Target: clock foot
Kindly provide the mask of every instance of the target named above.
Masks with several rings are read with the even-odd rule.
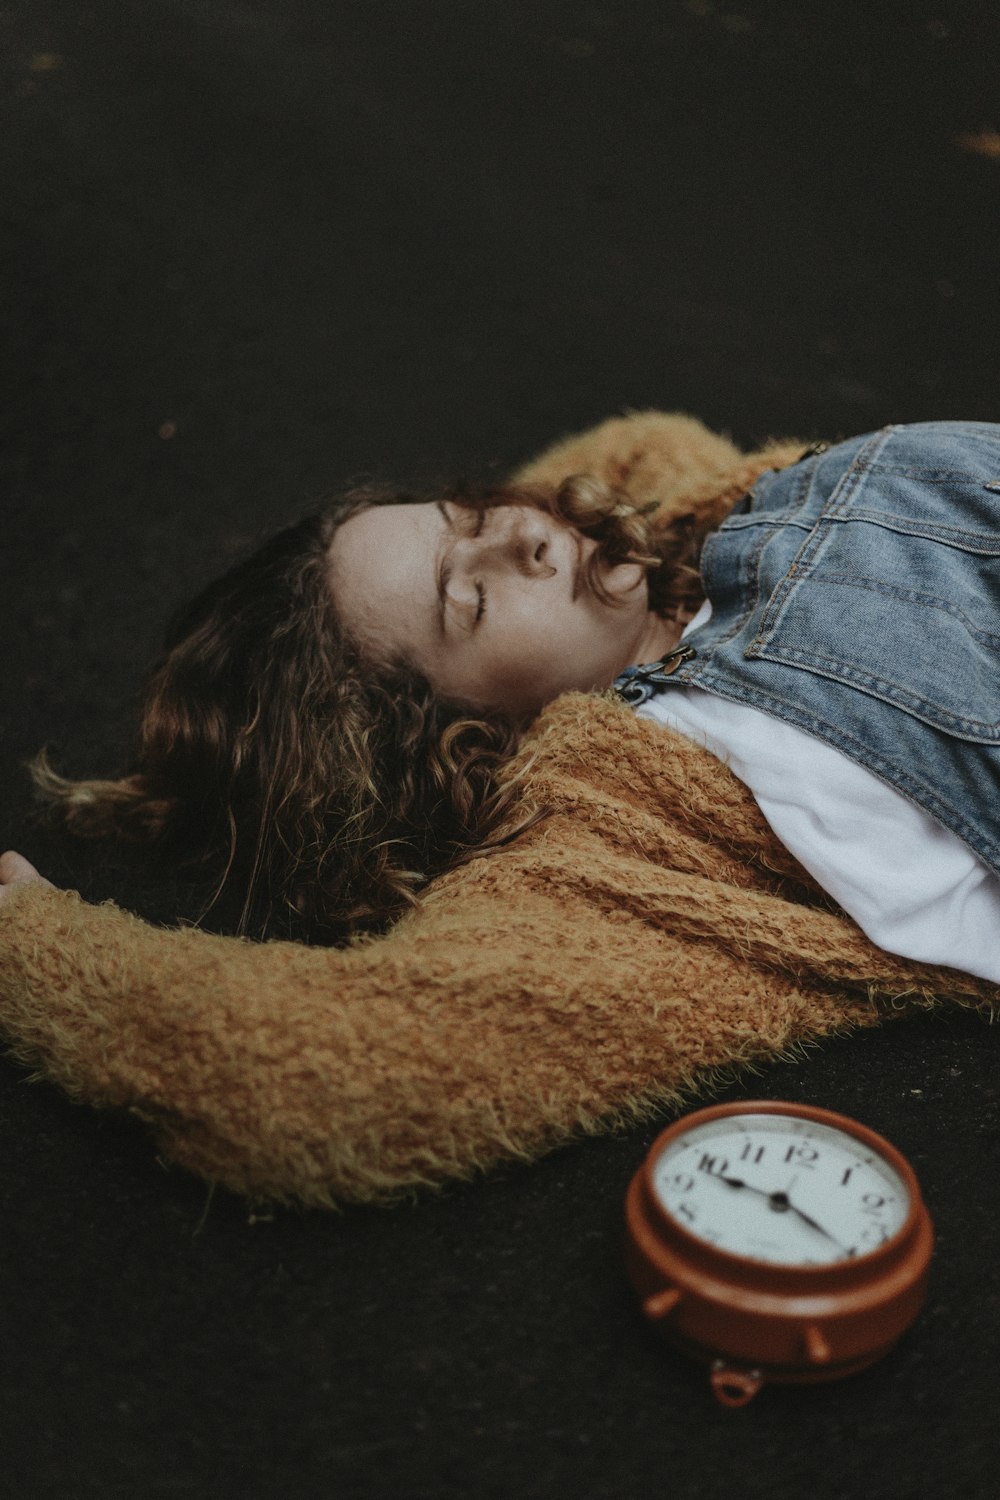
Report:
[[[748,1404],[761,1388],[764,1382],[763,1373],[758,1369],[742,1369],[727,1365],[721,1360],[715,1360],[712,1365],[710,1379],[713,1390],[720,1403],[729,1407],[739,1407]]]

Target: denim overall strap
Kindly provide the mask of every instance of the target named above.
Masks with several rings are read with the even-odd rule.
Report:
[[[837,445],[786,470],[765,474],[704,546],[701,575],[714,612],[710,621],[684,638],[685,656],[624,673],[616,685],[627,699],[690,685],[763,710],[826,741],[889,783],[958,836],[991,868],[1000,874],[1000,427],[987,423],[945,422],[896,426]]]

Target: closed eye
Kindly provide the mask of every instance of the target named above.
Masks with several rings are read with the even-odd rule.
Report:
[[[484,585],[477,580],[475,585],[478,597],[477,610],[474,623],[478,624],[485,614],[486,606],[486,593]]]

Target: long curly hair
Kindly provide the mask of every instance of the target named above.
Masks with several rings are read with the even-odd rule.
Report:
[[[443,498],[369,487],[352,490],[285,529],[202,591],[169,625],[162,655],[149,672],[130,768],[121,778],[74,780],[57,774],[43,749],[29,766],[41,802],[75,835],[145,843],[171,863],[215,884],[200,921],[226,891],[243,897],[238,931],[250,936],[288,935],[326,943],[343,942],[356,932],[381,930],[418,899],[419,890],[434,875],[521,833],[546,812],[523,799],[524,772],[508,768],[530,720],[436,697],[426,679],[405,660],[376,663],[355,642],[339,617],[329,582],[328,551],[337,527],[366,507]],[[683,623],[700,604],[695,533],[682,523],[655,539],[646,515],[598,479],[578,475],[557,488],[508,485],[480,491],[457,487],[442,497],[473,511],[512,503],[536,505],[598,540],[587,582],[605,600],[598,572],[600,560],[640,562],[649,569],[651,608]]]

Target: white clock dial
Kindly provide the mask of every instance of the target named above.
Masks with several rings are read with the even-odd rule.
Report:
[[[658,1157],[653,1170],[653,1187],[664,1209],[690,1233],[728,1253],[786,1265],[824,1265],[870,1254],[893,1237],[905,1223],[910,1209],[909,1191],[897,1171],[875,1150],[841,1129],[781,1113],[749,1113],[716,1118],[673,1138]]]

